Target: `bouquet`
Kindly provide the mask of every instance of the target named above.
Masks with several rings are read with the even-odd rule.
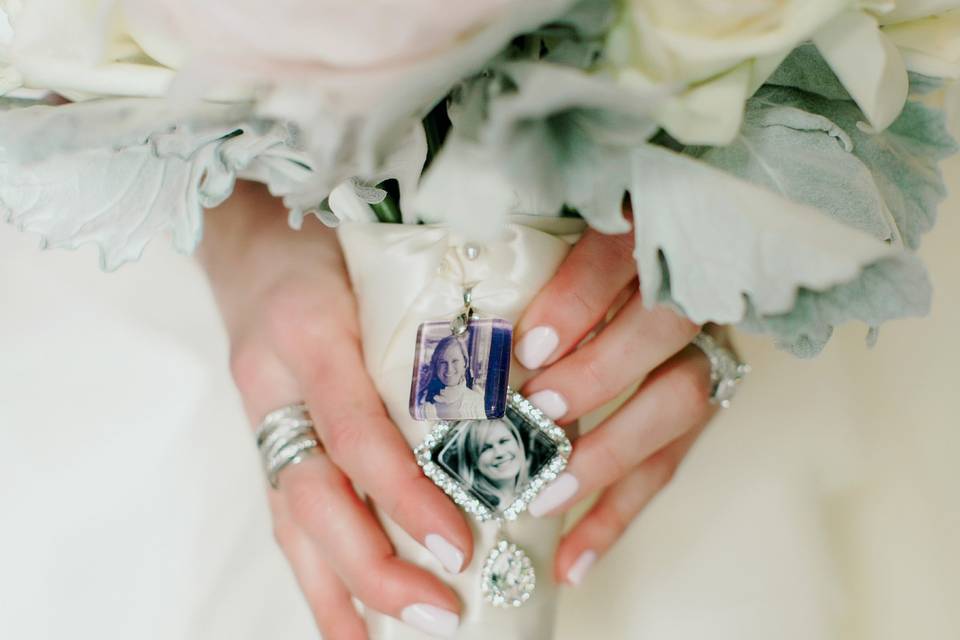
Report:
[[[202,210],[227,198],[237,177],[263,181],[286,202],[294,228],[310,213],[333,225],[343,220],[444,223],[474,239],[490,239],[509,215],[578,216],[603,233],[633,229],[644,297],[648,304],[671,303],[696,322],[715,321],[769,334],[783,347],[803,356],[822,350],[835,325],[856,319],[869,326],[871,341],[884,321],[928,310],[930,286],[915,251],[945,191],[936,164],[956,149],[939,110],[923,103],[923,95],[960,73],[957,45],[960,17],[949,0],[884,3],[849,1],[730,3],[586,0],[489,1],[450,11],[429,0],[406,3],[259,3],[15,0],[2,3],[0,88],[5,94],[0,132],[0,207],[18,227],[41,234],[45,246],[69,247],[96,242],[107,270],[136,258],[154,235],[166,231],[184,252],[196,247],[202,228]],[[26,90],[44,90],[73,101],[52,106],[49,95]],[[632,208],[632,225],[621,213],[625,197]]]
[[[205,210],[226,200],[238,179],[261,181],[284,202],[294,229],[310,214],[338,228],[360,308],[366,364],[392,417],[419,454],[425,472],[482,522],[491,520],[490,509],[459,490],[427,453],[450,432],[442,425],[425,437],[415,384],[408,411],[411,336],[430,319],[458,314],[469,325],[472,299],[501,318],[512,321],[551,275],[586,224],[602,233],[633,233],[643,304],[669,305],[696,323],[732,324],[771,336],[777,345],[801,357],[820,353],[839,323],[864,322],[872,343],[884,321],[928,312],[932,290],[916,251],[946,192],[937,164],[957,149],[936,102],[941,85],[960,76],[960,1],[796,0],[716,3],[693,0],[486,0],[455,7],[432,0],[353,2],[162,0],[5,0],[0,5],[0,208],[10,222],[41,235],[43,246],[71,248],[95,242],[106,271],[138,258],[155,235],[167,234],[184,253],[198,246]],[[570,443],[515,393],[506,411],[533,425],[523,445],[544,447],[541,484],[556,476]],[[482,570],[487,589],[500,556],[517,558],[512,604],[521,604],[530,558],[487,526],[477,544],[495,547]],[[540,567],[559,531],[556,524],[521,523],[512,531]],[[417,560],[423,551],[386,522],[401,555]],[[529,628],[551,601],[550,590],[525,623],[502,623]],[[499,324],[476,339],[495,351]],[[470,574],[458,587],[473,590]]]

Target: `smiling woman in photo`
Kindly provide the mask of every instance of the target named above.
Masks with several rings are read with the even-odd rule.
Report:
[[[517,427],[507,420],[484,421],[474,420],[465,422],[457,437],[455,449],[459,454],[458,474],[474,494],[496,510],[504,510],[528,481],[530,466],[523,440]]]
[[[423,387],[417,404],[423,408],[424,418],[428,420],[442,419],[454,419],[467,415],[484,416],[485,412],[483,393],[473,389],[474,382],[470,366],[470,360],[465,344],[455,336],[451,335],[439,341],[433,353],[429,367],[430,373],[427,384]]]

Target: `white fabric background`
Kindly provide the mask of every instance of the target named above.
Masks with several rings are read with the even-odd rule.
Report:
[[[38,253],[34,240],[3,226],[0,230],[0,639],[246,640],[315,638],[317,634],[280,553],[273,546],[257,463],[235,392],[226,372],[226,343],[204,281],[193,263],[156,242],[142,262],[110,275],[99,273],[93,251]],[[862,327],[845,327],[817,361],[797,361],[753,337],[740,337],[741,351],[756,368],[733,408],[719,418],[694,449],[673,483],[578,589],[564,593],[559,637],[660,640],[850,640],[955,639],[960,630],[960,423],[955,402],[960,393],[960,244],[960,196],[941,209],[941,224],[923,247],[936,286],[933,316],[889,325],[874,350],[864,348]],[[960,161],[949,166],[954,185],[960,180]]]

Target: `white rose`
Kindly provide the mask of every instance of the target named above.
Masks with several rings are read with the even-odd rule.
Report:
[[[573,0],[480,0],[452,5],[445,0],[276,0],[268,3],[258,0],[121,0],[129,28],[148,54],[166,64],[191,69],[183,85],[196,87],[192,77],[205,84],[216,77],[255,80],[272,87],[285,86],[301,93],[301,110],[314,98],[320,98],[319,111],[362,113],[421,86],[441,85],[446,89],[484,63],[515,35],[563,13]]]
[[[877,4],[876,13],[880,14],[882,24],[902,23],[932,16],[939,15],[960,7],[960,3],[956,0],[897,0],[885,3],[881,0],[874,0]],[[892,7],[883,6],[892,4]]]
[[[942,13],[960,7],[959,0],[898,0],[894,2],[879,0],[860,0],[857,8],[848,9],[820,29],[813,37],[813,41],[875,129],[882,130],[891,124],[901,112],[909,90],[907,69],[934,76],[958,77],[960,57],[960,21],[954,13]]]
[[[444,52],[486,25],[502,20],[521,2],[517,0],[486,0],[452,5],[442,0],[277,0],[266,2],[259,0],[123,0],[130,22],[154,28],[159,22],[165,32],[182,34],[195,54],[229,55],[239,60],[262,63],[267,61],[317,65],[322,68],[360,71],[376,66],[401,66],[404,62]]]
[[[608,41],[607,56],[623,83],[664,83],[680,87],[680,92],[660,110],[659,121],[675,138],[689,144],[725,144],[733,138],[741,122],[743,103],[796,45],[810,38],[876,130],[890,125],[901,111],[908,92],[907,68],[929,74],[955,76],[960,55],[957,17],[949,14],[926,20],[917,20],[959,6],[958,0],[921,0],[898,2],[876,0],[622,0],[622,14]]]
[[[157,59],[182,68],[170,90],[180,96],[195,97],[224,82],[252,83],[258,87],[257,113],[298,124],[319,177],[314,195],[322,197],[345,178],[380,174],[385,156],[418,120],[459,81],[480,69],[517,34],[528,31],[565,13],[574,0],[477,0],[452,4],[444,0],[223,0],[122,0],[127,20],[143,48]],[[139,35],[142,24],[151,37]]]
[[[851,4],[847,0],[622,0],[621,15],[608,40],[607,55],[623,83],[662,83],[682,87],[683,91],[661,109],[659,121],[675,138],[690,144],[723,144],[729,142],[738,130],[745,100],[791,50]]]
[[[0,31],[0,90],[5,92],[18,87],[53,90],[75,100],[101,95],[132,96],[159,96],[164,94],[173,76],[173,71],[150,60],[125,27],[123,14],[114,0],[9,0],[0,4],[0,23],[7,23]]]
[[[882,29],[885,34],[899,49],[909,70],[929,76],[955,79],[960,78],[960,8],[960,2],[953,0],[949,3],[941,1],[938,5],[944,5],[953,10],[937,15],[916,17],[916,14],[907,14],[910,19],[893,22],[893,18],[901,18],[904,14],[884,16],[886,24]]]

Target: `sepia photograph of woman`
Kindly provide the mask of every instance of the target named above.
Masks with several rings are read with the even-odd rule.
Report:
[[[468,349],[461,338],[451,335],[442,339],[437,345],[430,359],[428,380],[418,395],[416,406],[422,408],[424,418],[429,420],[444,419],[456,419],[462,416],[485,416],[484,393],[480,390],[475,390]]]

